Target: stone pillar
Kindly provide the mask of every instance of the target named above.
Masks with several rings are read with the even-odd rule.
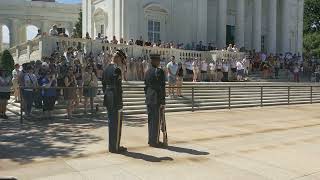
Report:
[[[8,27],[9,31],[10,41],[10,47],[16,46],[18,42],[18,33],[19,35],[18,26],[19,26],[18,21],[17,19],[10,19],[10,22]]]
[[[27,42],[27,28],[25,24],[23,24],[19,23],[20,27],[17,28],[19,28],[18,31],[19,32],[18,37],[18,41],[19,45],[21,43]]]
[[[0,52],[4,51],[3,50],[3,40],[2,36],[3,34],[2,30],[3,26],[4,25],[0,24]]]
[[[227,0],[219,0],[218,3],[218,18],[217,23],[218,21],[217,28],[217,45],[219,49],[226,47],[226,34],[227,16]]]
[[[237,7],[236,24],[236,34],[235,41],[238,48],[240,48],[244,47],[245,31],[244,32],[245,26],[245,0],[237,0]]]
[[[49,31],[51,27],[49,27],[49,24],[47,20],[42,20],[41,23],[41,27],[40,28],[42,32],[42,33],[46,33],[48,36],[49,32]]]
[[[87,32],[88,32],[92,39],[93,37],[94,39],[93,35],[94,35],[93,31],[92,12],[92,4],[91,0],[82,0],[82,14],[83,12],[82,19],[82,27],[83,31],[82,32],[82,36],[85,37]]]
[[[198,21],[197,30],[197,42],[202,41],[204,44],[207,43],[207,12],[208,0],[202,0],[197,2],[198,4],[198,18],[197,23]]]
[[[298,25],[297,42],[297,50],[300,55],[302,55],[303,49],[303,25],[304,27],[303,23],[304,9],[304,0],[299,0],[298,3]]]
[[[289,1],[291,0],[282,0],[282,8],[281,6],[282,12],[282,21],[281,26],[282,24],[281,30],[282,28],[281,36],[282,34],[281,45],[281,52],[284,53],[289,52],[290,50],[290,27],[289,22],[291,21],[290,18],[290,7]]]
[[[261,22],[262,18],[261,14],[262,10],[262,0],[254,0],[254,4],[253,9],[254,7],[253,14],[253,47],[257,53],[261,51]]]
[[[122,0],[115,0],[113,1],[114,3],[114,15],[113,20],[114,18],[114,25],[113,23],[114,29],[114,34],[116,37],[118,41],[119,41],[122,36],[122,6]]]
[[[269,24],[268,29],[269,27],[268,34],[268,41],[267,39],[268,45],[268,53],[272,53],[275,54],[277,50],[277,6],[278,0],[269,0]]]

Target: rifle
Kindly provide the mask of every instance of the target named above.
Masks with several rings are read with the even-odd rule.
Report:
[[[161,130],[163,134],[163,144],[166,146],[168,146],[168,142],[167,131],[166,125],[165,112],[165,108],[160,108],[160,120]]]

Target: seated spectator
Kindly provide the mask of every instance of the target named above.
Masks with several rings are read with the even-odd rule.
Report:
[[[53,25],[52,27],[53,28],[49,30],[49,35],[52,36],[58,36],[58,34],[57,25]]]
[[[97,37],[94,39],[99,40],[103,40],[103,37],[102,39],[101,33],[98,33]]]
[[[139,46],[143,46],[144,45],[144,41],[143,40],[141,35],[139,40],[136,40],[135,44]]]
[[[113,44],[118,44],[118,39],[117,41],[116,36],[113,36],[113,40],[110,42]]]
[[[103,43],[109,43],[108,38],[106,35],[103,40]]]
[[[134,45],[134,40],[132,38],[128,43],[128,45]]]
[[[88,32],[86,34],[86,38],[84,39],[91,39],[91,38]]]

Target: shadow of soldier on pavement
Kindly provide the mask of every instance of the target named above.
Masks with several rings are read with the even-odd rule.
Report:
[[[158,157],[145,154],[134,152],[127,151],[129,152],[120,153],[123,155],[134,159],[138,159],[150,162],[156,162],[169,161],[173,161],[174,159],[170,157]]]
[[[194,155],[198,155],[202,156],[205,155],[209,155],[210,153],[208,152],[200,151],[192,149],[179,147],[174,146],[170,146],[169,144],[169,146],[162,148],[164,149],[175,152],[189,154]]]

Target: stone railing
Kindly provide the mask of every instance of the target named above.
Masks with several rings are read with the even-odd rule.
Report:
[[[116,49],[120,49],[124,50],[129,57],[143,57],[147,56],[152,53],[159,54],[164,58],[168,58],[171,56],[175,56],[177,60],[183,60],[191,58],[198,58],[210,60],[223,59],[227,60],[232,59],[240,59],[244,57],[245,53],[237,53],[222,51],[198,51],[166,48],[150,47],[131,45],[117,44],[103,43],[97,40],[90,40],[78,38],[53,37],[47,36],[43,36],[38,38],[19,45],[11,48],[9,50],[12,54],[16,62],[16,63],[20,63],[27,62],[33,60],[38,60],[43,57],[47,57],[51,55],[54,50],[58,50],[63,51],[70,47],[83,49],[85,53],[91,52],[95,55],[102,51],[102,47],[112,50]]]

